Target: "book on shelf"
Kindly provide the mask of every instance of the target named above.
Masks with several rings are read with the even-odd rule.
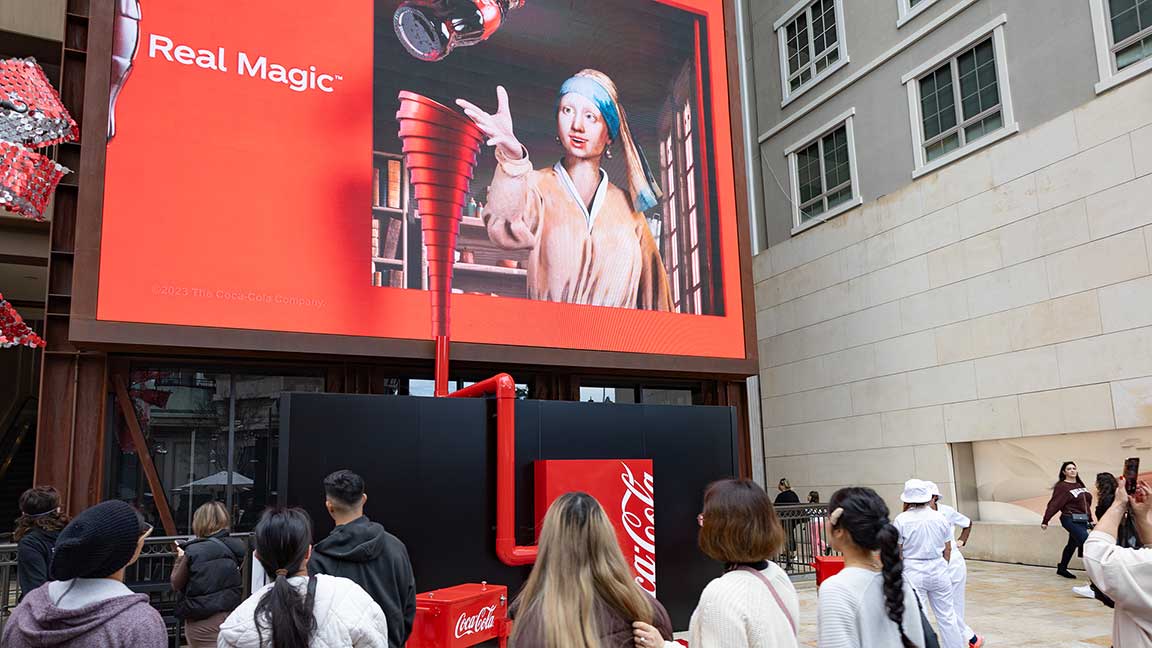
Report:
[[[400,160],[390,159],[387,163],[388,176],[387,181],[387,191],[386,198],[388,208],[397,209],[401,208],[401,182],[402,168]]]
[[[380,256],[380,228],[378,219],[372,218],[371,243],[372,257],[376,258]]]
[[[402,223],[400,218],[389,218],[383,244],[383,256],[387,258],[398,258],[397,254],[399,246]]]
[[[374,166],[373,171],[372,196],[372,203],[373,207],[377,207],[381,206],[380,199],[380,169]]]
[[[375,270],[372,274],[372,285],[378,287],[383,286],[383,273]]]
[[[403,270],[391,270],[389,273],[389,287],[403,288]]]

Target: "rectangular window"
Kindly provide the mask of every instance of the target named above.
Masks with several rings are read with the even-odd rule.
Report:
[[[780,45],[783,100],[784,105],[848,62],[844,42],[843,0],[802,0],[780,19],[775,25]]]
[[[1007,89],[1007,69],[1004,60],[1002,26],[1004,17],[1000,16],[992,26],[983,28],[903,78],[909,89],[909,103],[913,119],[913,132],[916,143],[916,177],[1019,130],[1012,118]]]
[[[1100,81],[1096,88],[1097,92],[1102,92],[1152,68],[1152,0],[1091,0],[1092,5],[1093,27],[1100,73]]]
[[[854,108],[786,150],[791,175],[794,210],[794,223],[798,229],[828,219],[861,203],[856,170],[852,119],[854,114]]]
[[[975,140],[999,128],[1003,125],[992,39],[990,37],[931,72],[920,80],[920,88],[924,143],[927,161],[932,161]]]
[[[896,25],[898,29],[915,18],[937,2],[937,0],[897,0],[898,4],[898,19]]]

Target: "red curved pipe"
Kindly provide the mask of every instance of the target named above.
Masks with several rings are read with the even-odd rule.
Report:
[[[515,541],[515,417],[516,387],[513,378],[505,372],[447,395],[456,398],[495,396],[497,412],[497,506],[496,553],[502,562],[511,566],[529,565],[535,562],[538,550],[536,545],[518,546]]]

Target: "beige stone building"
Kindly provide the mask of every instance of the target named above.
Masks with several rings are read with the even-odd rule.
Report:
[[[1125,3],[946,0],[851,2],[752,2],[746,31],[755,109],[758,235],[754,274],[761,372],[759,379],[765,480],[771,485],[786,475],[800,494],[817,489],[825,498],[843,484],[871,485],[895,505],[902,482],[912,476],[934,480],[969,516],[1007,526],[989,530],[986,541],[1009,538],[1014,523],[1028,526],[1014,541],[1037,539],[1039,516],[1063,458],[1078,461],[1089,486],[1097,471],[1119,472],[1126,455],[1152,461],[1152,270],[1152,46],[1133,51],[1131,43],[1152,42],[1152,16],[1114,15]],[[1043,562],[1023,547],[988,549],[1006,558]]]

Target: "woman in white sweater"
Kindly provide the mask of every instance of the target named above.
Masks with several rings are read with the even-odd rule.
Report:
[[[888,509],[882,498],[872,489],[855,487],[838,490],[829,501],[829,537],[832,547],[845,556],[844,570],[822,582],[818,599],[818,648],[923,648],[925,643],[919,608],[911,586],[904,578],[899,543],[899,531],[890,523]]]
[[[1136,494],[1130,498],[1125,487],[1125,480],[1120,479],[1116,488],[1115,499],[1084,544],[1084,563],[1091,582],[1102,592],[1114,601],[1113,648],[1143,648],[1152,645],[1152,488],[1145,482],[1140,482]],[[1139,537],[1145,544],[1140,550],[1117,546],[1118,529],[1130,502],[1132,519]]]
[[[703,511],[698,519],[700,525],[699,546],[709,557],[725,564],[725,573],[707,585],[691,618],[689,629],[689,645],[695,648],[797,648],[798,596],[786,572],[768,559],[778,554],[784,541],[784,533],[770,498],[758,484],[749,480],[724,480],[712,484],[705,493]],[[664,642],[652,626],[642,623],[634,623],[637,648],[674,648],[677,644]]]
[[[255,556],[268,575],[275,575],[275,581],[257,591],[232,612],[221,626],[218,639],[218,648],[388,648],[387,622],[381,608],[359,585],[348,579],[324,575],[308,576],[307,565],[311,552],[312,524],[307,513],[300,508],[271,509],[263,515],[255,530],[256,544]]]

